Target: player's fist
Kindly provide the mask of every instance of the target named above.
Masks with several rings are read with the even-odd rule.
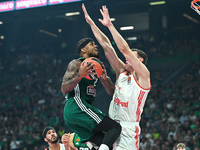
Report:
[[[66,132],[62,137],[61,140],[64,145],[65,145],[65,149],[68,150],[77,150],[79,149],[75,147],[73,143],[73,135],[72,133],[72,137],[70,133],[67,134]]]
[[[69,145],[70,135],[70,133],[67,134],[67,133],[63,135],[61,139],[62,143],[65,145]]]

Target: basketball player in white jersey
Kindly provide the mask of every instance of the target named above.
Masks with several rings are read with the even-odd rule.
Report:
[[[117,80],[115,86],[115,90],[112,101],[111,100],[109,111],[109,116],[113,119],[120,123],[122,127],[122,131],[120,136],[114,145],[113,150],[139,150],[139,138],[141,130],[139,124],[140,119],[146,99],[151,87],[150,77],[150,73],[145,65],[148,58],[144,52],[140,50],[136,49],[131,50],[127,43],[118,32],[110,20],[108,9],[104,5],[100,11],[104,19],[99,19],[99,21],[109,29],[116,44],[121,53],[123,54],[126,59],[126,63],[122,62],[117,55],[111,43],[104,33],[103,34],[95,24],[88,14],[83,3],[82,7],[87,23],[89,24],[96,38],[101,45],[105,52],[105,54],[110,64],[115,71]]]

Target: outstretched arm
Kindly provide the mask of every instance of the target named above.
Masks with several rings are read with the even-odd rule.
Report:
[[[150,82],[150,74],[147,68],[146,67],[137,57],[130,49],[129,45],[128,44],[125,40],[119,33],[114,26],[110,20],[109,11],[108,13],[108,8],[105,7],[107,6],[102,6],[102,10],[101,8],[100,11],[103,17],[103,20],[101,19],[98,20],[105,26],[107,26],[112,35],[113,38],[116,43],[118,48],[120,51],[132,66],[138,75],[143,81],[140,82],[145,82],[144,87],[150,87],[149,86],[149,84],[147,86],[146,85],[147,81],[148,83]],[[143,83],[142,84],[143,86]]]
[[[93,20],[92,20],[87,12],[86,8],[85,8],[84,4],[82,4],[82,8],[85,16],[86,21],[90,26],[92,30],[94,35],[99,43],[101,45],[105,52],[105,54],[110,64],[113,68],[115,71],[117,75],[122,71],[124,70],[124,64],[118,57],[110,41],[107,37],[96,25]]]
[[[103,20],[101,19],[98,20],[105,26],[107,26],[111,33],[113,38],[117,45],[117,46],[121,52],[125,51],[130,49],[127,43],[115,28],[111,21],[110,20],[109,11],[108,13],[108,8],[106,6],[102,6],[102,10],[101,8],[100,11],[103,17]]]

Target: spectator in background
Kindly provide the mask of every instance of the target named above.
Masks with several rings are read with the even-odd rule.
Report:
[[[169,141],[171,139],[171,135],[175,140],[176,138],[176,132],[177,132],[175,127],[173,126],[172,125],[169,133],[168,132],[168,137],[167,137]]]
[[[188,130],[186,136],[184,136],[184,139],[186,143],[187,141],[187,146],[191,147],[192,149],[193,145],[194,137],[192,134],[192,131],[190,130]]]
[[[140,146],[140,150],[146,150],[147,148],[148,143],[148,139],[144,137],[142,138],[141,139]]]
[[[184,109],[182,112],[181,118],[180,116],[179,120],[181,123],[183,125],[185,121],[188,121],[188,115],[186,115],[186,111]]]
[[[194,114],[194,110],[190,110],[189,112],[190,112],[188,116],[189,120],[190,121],[195,122],[197,120],[197,116]]]
[[[19,150],[21,147],[21,141],[17,140],[15,135],[13,135],[12,140],[10,143],[10,150]]]
[[[175,123],[174,121],[173,126],[175,127],[176,133],[178,131],[181,126],[181,124],[177,116],[175,118]]]
[[[169,145],[171,150],[173,147],[176,142],[175,137],[172,135],[170,135],[168,139]]]
[[[185,132],[186,135],[189,129],[190,130],[191,130],[189,121],[184,121],[184,122],[183,126],[182,124],[183,132]]]

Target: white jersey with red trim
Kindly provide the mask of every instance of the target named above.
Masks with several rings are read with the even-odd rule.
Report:
[[[131,122],[139,122],[141,118],[140,118],[143,111],[143,107],[144,107],[147,96],[150,90],[151,89],[145,89],[140,86],[137,82],[133,74],[129,75],[128,76],[127,71],[123,71],[125,72],[120,73],[115,85],[115,90],[112,101],[111,101],[109,109],[109,115],[113,120]]]
[[[59,142],[60,148],[60,150],[66,150],[64,144],[60,143]],[[49,150],[49,148],[44,149],[47,150]]]

